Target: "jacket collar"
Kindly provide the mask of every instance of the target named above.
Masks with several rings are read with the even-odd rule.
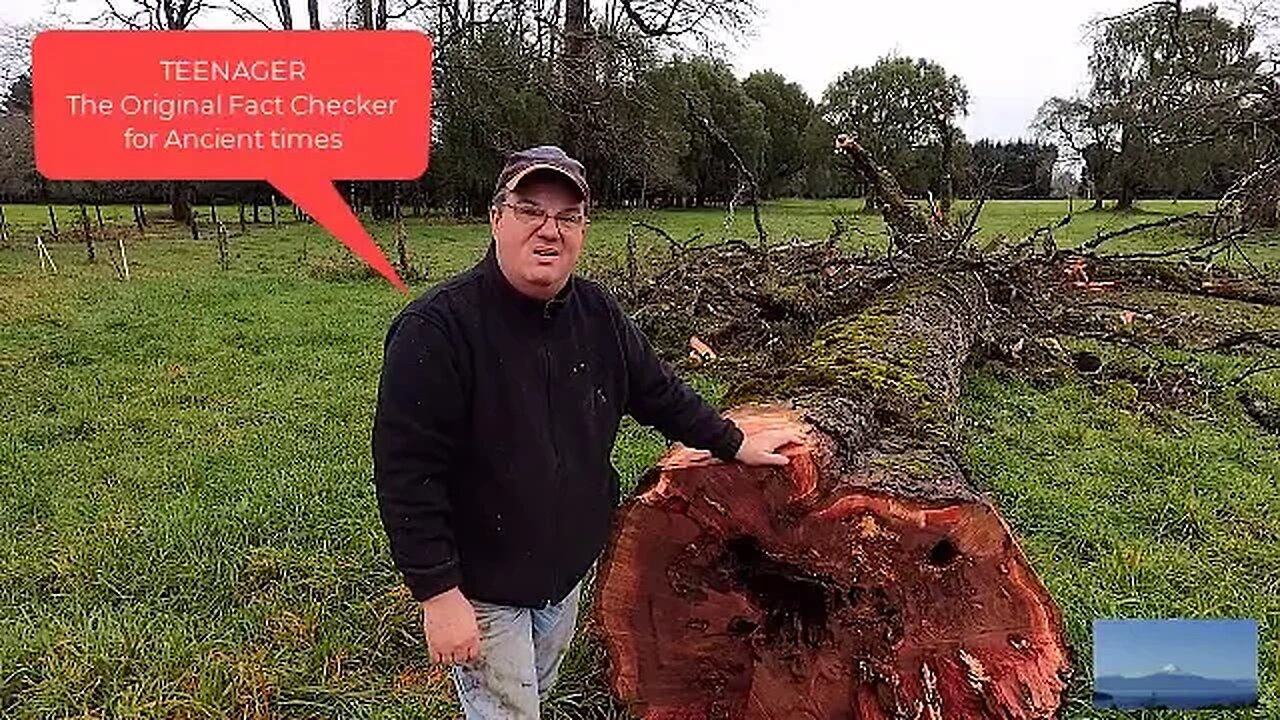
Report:
[[[491,240],[487,253],[481,263],[483,273],[492,292],[503,306],[517,312],[528,313],[532,316],[540,316],[549,319],[554,317],[573,300],[576,294],[576,275],[571,274],[564,288],[552,299],[545,301],[527,296],[514,287],[506,277],[497,260],[495,242]]]

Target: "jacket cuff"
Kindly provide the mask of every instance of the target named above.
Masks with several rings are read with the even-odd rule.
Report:
[[[720,438],[713,448],[709,448],[715,457],[726,462],[734,462],[744,439],[744,435],[740,428],[730,420],[724,419],[727,428],[720,434]]]
[[[407,572],[403,573],[405,583],[416,601],[421,602],[461,585],[462,578],[458,564],[454,562],[444,568],[428,573]]]

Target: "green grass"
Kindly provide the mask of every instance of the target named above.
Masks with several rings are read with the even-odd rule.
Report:
[[[232,237],[233,271],[260,277],[266,273],[296,277],[298,268],[329,277],[353,273],[346,253],[320,228],[293,223],[291,211],[280,208],[280,228],[270,227],[264,207],[263,224],[250,226],[249,240]],[[626,238],[632,221],[643,220],[660,226],[680,242],[697,236],[696,243],[716,242],[727,237],[755,238],[750,208],[739,208],[729,223],[722,208],[655,211],[599,211],[594,214],[584,255],[584,267],[588,272],[616,263],[625,256]],[[147,205],[147,214],[153,223],[140,240],[128,206],[103,207],[104,221],[124,240],[132,269],[145,274],[183,275],[217,270],[216,250],[212,242],[191,243],[188,232],[163,219],[167,208]],[[849,226],[843,240],[852,248],[882,249],[885,241],[884,223],[877,216],[863,212],[862,200],[783,200],[765,204],[762,219],[772,240],[824,238],[832,232],[834,218],[843,218]],[[487,222],[460,223],[447,218],[410,219],[410,252],[413,263],[427,267],[435,278],[469,264],[481,255],[488,236]],[[1133,212],[1092,211],[1078,201],[1070,223],[1055,233],[1061,246],[1075,245],[1102,232],[1213,206],[1206,201],[1144,201]],[[988,202],[978,226],[978,241],[984,243],[1000,237],[1018,240],[1034,228],[1057,221],[1069,211],[1066,200]],[[37,232],[50,241],[50,224],[45,206],[5,206],[15,244],[27,249],[30,262],[38,264],[33,243]],[[78,207],[56,207],[61,241],[48,243],[55,263],[74,262],[85,256]],[[1182,246],[1187,238],[1178,232],[1143,233],[1117,239],[1106,246],[1118,252]],[[668,255],[667,241],[651,231],[640,229],[635,232],[642,259]],[[1257,264],[1280,263],[1280,244],[1273,243],[1252,247],[1250,256]],[[395,234],[388,223],[372,223],[371,234],[388,248]],[[236,207],[219,207],[219,216],[234,236],[239,230]],[[135,258],[131,250],[138,241],[145,241],[150,251]],[[101,261],[98,275],[112,275],[110,263]],[[197,206],[201,218],[208,218],[208,206]],[[3,262],[0,273],[11,267],[20,266]],[[208,226],[201,237],[213,238]],[[96,225],[92,206],[89,219]]]
[[[127,207],[104,208],[105,217],[126,244],[133,279],[116,281],[101,240],[98,263],[89,266],[74,223],[79,210],[61,207],[63,240],[48,245],[60,272],[42,273],[30,239],[48,221],[43,207],[7,207],[15,247],[0,250],[0,528],[0,717],[212,718],[217,717],[448,718],[457,713],[450,686],[426,661],[416,614],[389,561],[374,503],[368,442],[383,333],[405,298],[349,260],[349,254],[317,227],[291,222],[232,238],[232,269],[221,271],[212,241],[194,242],[162,220],[139,238]],[[1097,392],[1081,382],[1040,388],[991,369],[970,376],[964,403],[967,460],[976,479],[990,490],[1061,608],[1079,665],[1066,717],[1121,717],[1087,709],[1090,619],[1100,617],[1253,617],[1262,621],[1262,712],[1210,713],[1193,717],[1277,717],[1280,705],[1280,440],[1256,429],[1227,397],[1180,412],[1144,409],[1122,387]],[[620,258],[630,221],[643,217],[683,240],[701,231],[708,242],[726,235],[722,209],[638,213],[605,212],[595,216],[583,263],[593,273]],[[414,292],[476,260],[485,250],[487,225],[413,219],[409,223],[411,257],[430,272]],[[884,233],[858,202],[782,201],[764,208],[772,237],[825,237],[835,216],[848,216],[858,230],[847,241],[880,246]],[[600,648],[578,642],[553,712],[554,717],[606,716]],[[1064,202],[992,203],[981,224],[985,236],[1021,234],[1062,215]],[[1059,237],[1079,241],[1098,231],[1194,207],[1151,202],[1135,214],[1079,213]],[[622,475],[633,482],[663,448],[652,432],[627,424],[614,454]],[[1251,359],[1205,355],[1207,371],[1231,378]],[[1245,385],[1280,398],[1277,373],[1255,375]],[[727,235],[752,237],[750,213],[740,209]],[[666,253],[664,241],[645,234],[646,253]],[[395,233],[377,223],[370,230],[386,246]],[[1142,239],[1145,248],[1178,241],[1174,235]],[[1255,260],[1275,263],[1275,248],[1262,247]],[[721,388],[701,377],[698,384],[714,399]]]

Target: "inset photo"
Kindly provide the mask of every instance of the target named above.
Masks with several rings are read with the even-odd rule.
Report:
[[[1211,620],[1189,619],[1100,619],[1093,622],[1094,707],[1100,709],[1202,709],[1247,707],[1258,704],[1258,622],[1249,619]]]

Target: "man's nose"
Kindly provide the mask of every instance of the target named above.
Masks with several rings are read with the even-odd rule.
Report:
[[[548,215],[543,218],[543,222],[538,227],[536,233],[538,237],[550,240],[558,240],[560,235],[557,221],[554,216]]]

